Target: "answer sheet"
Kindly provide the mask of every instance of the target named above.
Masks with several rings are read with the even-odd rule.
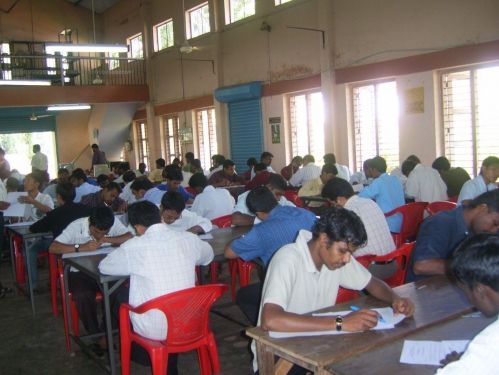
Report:
[[[449,354],[454,351],[460,353],[464,352],[470,340],[457,340],[435,341],[427,341],[423,340],[419,341],[409,340],[405,340],[404,343],[400,359],[401,363],[409,364],[441,366],[440,361],[444,359]]]

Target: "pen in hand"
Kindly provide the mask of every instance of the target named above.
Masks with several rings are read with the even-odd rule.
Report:
[[[361,310],[361,308],[355,305],[351,305],[350,308],[353,312],[355,312]],[[380,314],[378,314],[379,318],[378,318],[380,322],[385,323],[386,323],[386,322]]]

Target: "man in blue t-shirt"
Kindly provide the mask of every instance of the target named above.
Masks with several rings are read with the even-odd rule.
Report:
[[[164,183],[157,185],[157,189],[164,191],[173,191],[177,192],[181,194],[185,202],[188,204],[193,202],[194,197],[181,186],[183,180],[183,176],[182,172],[180,168],[174,165],[169,165],[164,168],[163,172],[163,176],[166,180],[166,184]]]

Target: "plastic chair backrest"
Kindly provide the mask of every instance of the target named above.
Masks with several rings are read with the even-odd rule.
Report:
[[[456,196],[449,197],[448,200],[450,202],[457,203],[458,199],[458,198],[457,194]]]
[[[444,211],[450,210],[456,208],[457,204],[453,202],[447,201],[436,201],[428,204],[426,208],[427,212],[431,215],[433,215],[439,212]]]
[[[156,309],[161,311],[165,314],[168,324],[168,328],[166,340],[167,345],[187,345],[201,339],[209,333],[209,328],[208,321],[210,308],[215,301],[227,290],[227,286],[223,284],[211,284],[185,289],[155,298],[135,308],[131,308],[130,311],[135,313],[142,314],[149,310]]]
[[[213,225],[217,225],[220,228],[226,228],[231,227],[232,223],[232,215],[226,215],[211,220],[211,221]]]
[[[286,190],[284,193],[285,198],[296,205],[298,207],[304,207],[304,205],[302,201],[299,197],[297,191],[291,190]]]
[[[425,209],[428,204],[427,202],[416,202],[412,203],[409,203],[399,207],[385,214],[386,218],[387,217],[397,214],[402,214],[403,218],[400,232],[398,235],[399,238],[395,245],[399,246],[407,241],[407,240],[416,238],[419,228],[424,218],[424,213]]]
[[[376,256],[371,259],[372,262],[387,262],[396,261],[398,266],[397,271],[391,276],[384,280],[389,286],[394,287],[404,284],[406,277],[409,265],[412,252],[416,242],[411,242],[409,243],[404,243],[398,248],[392,252],[383,256]]]

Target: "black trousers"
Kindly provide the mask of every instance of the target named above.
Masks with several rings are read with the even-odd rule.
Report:
[[[251,284],[238,290],[236,296],[236,303],[241,310],[252,324],[255,326],[257,325],[258,315],[260,305],[263,283],[259,282],[260,283]]]
[[[96,281],[82,272],[70,272],[68,280],[69,284],[69,289],[72,294],[72,297],[74,301],[81,321],[87,333],[92,334],[102,332],[104,325],[99,323],[97,315],[97,309],[96,294],[100,289]]]

